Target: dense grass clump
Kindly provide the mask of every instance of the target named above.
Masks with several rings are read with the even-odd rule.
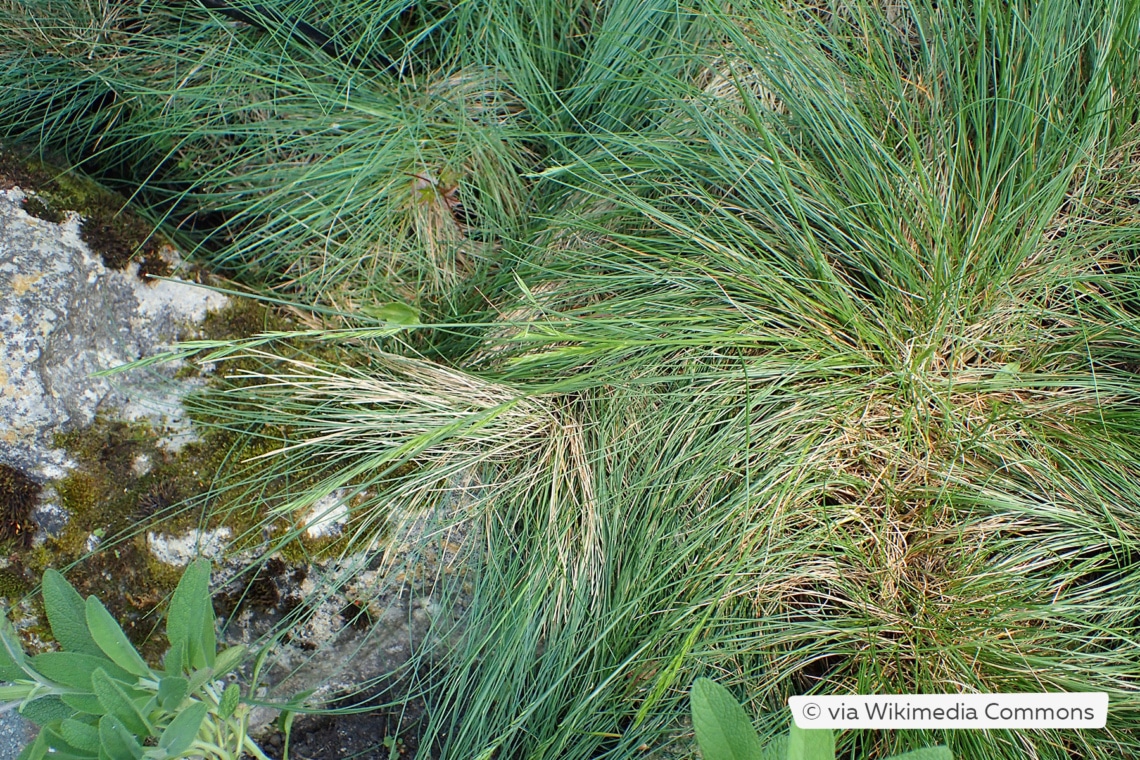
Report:
[[[344,486],[354,490],[359,515],[415,514],[447,506],[445,520],[465,522],[481,563],[463,633],[431,681],[429,742],[447,757],[631,757],[690,737],[680,722],[692,677],[705,674],[737,688],[777,732],[790,693],[1107,690],[1112,699],[1105,731],[845,733],[840,751],[868,759],[944,740],[963,758],[1116,758],[1140,754],[1140,522],[1140,297],[1140,9],[1132,2],[877,3],[550,1],[280,3],[281,12],[338,33],[335,56],[273,23],[268,32],[188,4],[118,6],[101,20],[76,1],[49,22],[44,0],[1,4],[0,131],[83,163],[107,181],[135,184],[137,201],[176,225],[217,265],[326,316],[322,339],[341,343],[353,362],[274,358],[275,338],[187,347],[213,361],[241,360],[241,380],[205,402],[240,426],[271,424],[291,435],[277,451],[282,472],[305,471],[311,486],[277,508],[284,515]],[[390,300],[415,305],[423,324],[391,319]]]

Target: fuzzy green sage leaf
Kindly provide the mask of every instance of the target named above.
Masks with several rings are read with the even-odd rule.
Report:
[[[760,760],[762,756],[759,738],[745,711],[726,688],[706,678],[695,680],[691,690],[691,712],[697,740],[704,760]]]
[[[46,726],[40,731],[45,737],[51,751],[49,756],[55,760],[97,760],[99,751],[98,745],[93,750],[76,747],[51,726]]]
[[[23,667],[25,659],[21,645],[12,625],[6,618],[0,618],[0,681],[14,681],[29,678]]]
[[[74,716],[75,710],[66,703],[58,696],[51,695],[37,698],[21,706],[19,710],[20,714],[28,720],[38,725],[42,726],[55,721],[64,719]]]
[[[105,713],[105,709],[94,694],[69,693],[61,695],[60,699],[75,712],[83,713],[89,715],[101,715]]]
[[[170,676],[160,679],[157,697],[159,705],[162,709],[172,712],[176,711],[189,692],[189,682],[186,678],[179,676]]]
[[[100,748],[100,741],[97,726],[74,719],[64,719],[60,725],[59,732],[68,743],[77,748],[93,752],[97,754]]]
[[[110,614],[99,600],[92,596],[86,601],[86,617],[88,629],[99,648],[115,663],[129,672],[139,676],[150,676],[151,672],[148,666],[131,643],[115,619]]]
[[[835,760],[835,748],[834,733],[829,729],[801,729],[793,722],[791,726],[788,741],[787,760]]]
[[[240,687],[235,683],[231,683],[224,691],[217,710],[219,717],[227,719],[233,715],[238,705],[240,698]]]
[[[194,669],[213,666],[216,647],[213,612],[209,591],[210,565],[208,560],[199,559],[190,564],[181,579],[171,600],[167,621],[167,636],[173,646],[183,645],[185,661]]]
[[[49,569],[44,572],[42,583],[42,592],[45,609],[53,635],[64,650],[99,656],[103,653],[94,640],[88,628],[86,617],[86,606],[83,599],[58,571]]]
[[[102,749],[109,757],[115,760],[139,760],[143,755],[143,748],[128,729],[113,715],[104,715],[99,721],[99,733]]]
[[[76,688],[91,689],[91,677],[95,670],[101,668],[113,679],[132,685],[138,680],[137,676],[120,667],[106,657],[63,651],[65,652],[47,652],[36,656],[29,661],[33,669],[46,678],[59,684]]]
[[[166,751],[168,757],[177,757],[189,749],[196,737],[207,714],[207,705],[201,702],[196,702],[179,713],[163,732],[159,740],[159,747]]]
[[[246,647],[242,645],[237,645],[226,649],[217,655],[213,668],[213,678],[219,678],[227,674],[239,665],[245,658],[247,651]]]
[[[152,733],[152,728],[149,722],[135,703],[119,684],[112,680],[103,670],[96,670],[92,677],[92,685],[95,695],[107,714],[114,717],[136,735],[145,737]]]

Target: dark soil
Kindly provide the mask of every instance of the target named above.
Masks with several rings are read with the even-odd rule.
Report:
[[[33,189],[46,178],[35,175],[30,167],[18,160],[7,150],[0,150],[0,190],[7,190],[17,187],[27,190]]]
[[[328,715],[299,715],[292,724],[289,751],[290,760],[391,760],[414,757],[420,748],[420,737],[427,722],[426,705],[422,699],[400,697],[406,689],[406,681],[391,681],[372,690],[364,703],[375,705],[374,709],[366,712]],[[264,751],[276,760],[282,757],[283,734],[277,733],[260,743]],[[344,698],[329,706],[345,708],[362,705],[360,695]]]
[[[390,755],[390,748],[383,743],[393,732],[393,721],[390,715],[382,713],[362,713],[345,715],[303,716],[294,722],[291,733],[289,757],[293,760],[331,760],[345,758],[358,758],[362,760],[387,760],[391,757],[413,757],[415,752],[406,741],[388,739],[390,745],[395,740],[396,755]],[[263,749],[273,758],[281,758],[282,740],[280,736],[274,736],[263,744]],[[411,747],[418,747],[418,742],[412,740]]]

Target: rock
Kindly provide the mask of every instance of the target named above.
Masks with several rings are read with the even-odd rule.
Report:
[[[249,559],[228,556],[214,576],[221,588],[214,597],[215,609],[225,621],[220,637],[228,645],[242,644],[256,648],[287,615],[298,615],[285,637],[278,638],[262,670],[262,699],[285,702],[299,693],[310,693],[308,704],[334,705],[340,697],[388,681],[390,699],[397,699],[410,685],[404,681],[409,660],[416,654],[440,655],[453,645],[462,628],[462,618],[471,600],[465,580],[472,563],[465,530],[445,530],[424,518],[395,544],[294,566],[278,558],[268,559],[255,574],[248,573]],[[250,733],[262,739],[270,735],[277,710],[259,706],[250,715]]]
[[[346,501],[349,490],[342,488],[316,501],[302,521],[309,538],[316,539],[340,534],[343,526],[349,518],[349,509]]]
[[[85,588],[80,566],[69,575],[86,594],[113,595],[126,587],[141,600],[153,593],[147,574],[156,563],[183,568],[193,557],[206,556],[215,561],[215,606],[225,623],[218,636],[226,644],[260,645],[281,621],[296,621],[273,649],[262,673],[266,699],[282,701],[312,689],[311,702],[327,704],[369,682],[400,678],[412,653],[445,651],[460,625],[469,597],[443,591],[467,588],[463,581],[470,559],[461,533],[443,533],[429,515],[389,516],[399,540],[390,545],[388,535],[352,554],[333,551],[353,509],[346,488],[335,491],[287,520],[314,552],[303,559],[261,556],[271,543],[268,528],[263,548],[235,551],[232,545],[250,529],[239,524],[166,531],[162,523],[139,525],[139,542],[116,542],[109,516],[84,524],[78,508],[69,516],[65,498],[69,480],[87,476],[99,505],[148,476],[154,481],[141,499],[124,500],[126,519],[140,521],[193,494],[177,477],[169,494],[163,490],[171,461],[196,457],[197,443],[174,455],[155,447],[125,451],[119,469],[95,472],[85,453],[81,468],[54,442],[57,434],[104,422],[145,420],[170,450],[194,435],[180,399],[206,381],[199,375],[174,381],[180,365],[169,363],[107,376],[96,374],[160,352],[178,340],[196,336],[196,323],[228,303],[224,296],[186,282],[144,281],[134,263],[116,270],[84,240],[81,215],[62,211],[48,220],[26,213],[26,190],[0,183],[0,465],[27,473],[35,482],[34,490],[14,475],[10,480],[27,496],[35,543],[49,545],[68,531],[77,532],[81,549],[115,546],[84,561],[90,567]],[[29,605],[16,621],[30,649],[43,652],[44,642],[34,639],[35,610]],[[270,736],[274,710],[259,708],[250,728]],[[174,275],[180,270],[176,252],[164,251]],[[95,460],[114,447],[99,443]],[[14,732],[26,728],[13,716]]]
[[[110,270],[80,237],[82,220],[76,213],[67,213],[60,224],[34,217],[23,210],[24,191],[16,188],[0,191],[0,462],[43,480],[61,477],[71,463],[63,451],[52,446],[55,433],[91,424],[97,413],[117,408],[127,420],[147,419],[173,429],[172,442],[189,429],[178,400],[194,383],[161,383],[178,371],[175,363],[108,377],[93,375],[159,352],[186,333],[189,326],[227,303],[225,296],[187,282],[141,281],[134,263],[124,271]],[[165,255],[178,267],[177,254],[170,250]]]
[[[68,512],[59,502],[58,494],[53,486],[47,486],[43,490],[36,506],[31,510],[30,517],[37,529],[33,543],[41,544],[48,539],[55,537],[61,534],[68,521]]]
[[[74,463],[53,442],[55,434],[90,424],[98,413],[116,409],[129,420],[149,419],[157,426],[173,427],[172,436],[183,435],[188,427],[178,400],[192,386],[184,381],[162,384],[165,393],[148,404],[145,398],[154,398],[155,377],[172,378],[178,367],[167,365],[156,371],[136,371],[112,378],[92,375],[163,350],[210,310],[221,308],[228,300],[220,294],[182,282],[145,282],[138,277],[137,263],[122,271],[110,270],[81,237],[82,219],[75,212],[64,214],[58,223],[29,215],[24,209],[25,190],[8,186],[0,192],[0,475],[3,482],[28,478],[39,483],[61,477]],[[38,490],[35,499],[25,507],[36,527],[36,544],[61,533],[69,518],[53,486]],[[0,759],[16,756],[35,730],[13,710],[0,714]],[[33,527],[22,525],[23,519],[10,514],[0,529],[5,535]],[[100,535],[90,534],[84,547],[91,552],[101,543]],[[178,265],[178,255],[171,250],[164,254],[173,267]],[[7,493],[6,504],[16,497]]]
[[[162,563],[178,567],[184,567],[198,557],[213,559],[222,554],[233,531],[224,526],[213,530],[190,529],[185,535],[172,537],[151,532],[147,532],[147,546],[153,556]]]
[[[34,725],[23,719],[14,711],[0,713],[0,760],[16,760],[20,754],[25,744],[33,739],[35,735],[35,729]]]

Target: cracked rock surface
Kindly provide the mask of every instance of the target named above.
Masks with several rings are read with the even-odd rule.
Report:
[[[31,216],[22,209],[23,191],[15,188],[0,191],[0,463],[15,467],[41,480],[61,477],[69,464],[65,453],[51,445],[55,433],[91,424],[97,412],[118,409],[120,417],[132,420],[146,418],[177,431],[189,429],[177,399],[193,385],[180,382],[180,391],[158,380],[175,374],[178,365],[170,364],[106,377],[93,374],[157,353],[177,340],[189,326],[227,303],[224,295],[184,282],[142,281],[131,267],[124,271],[109,270],[79,237],[81,218],[73,212],[58,224]],[[177,264],[177,253],[168,254]]]

